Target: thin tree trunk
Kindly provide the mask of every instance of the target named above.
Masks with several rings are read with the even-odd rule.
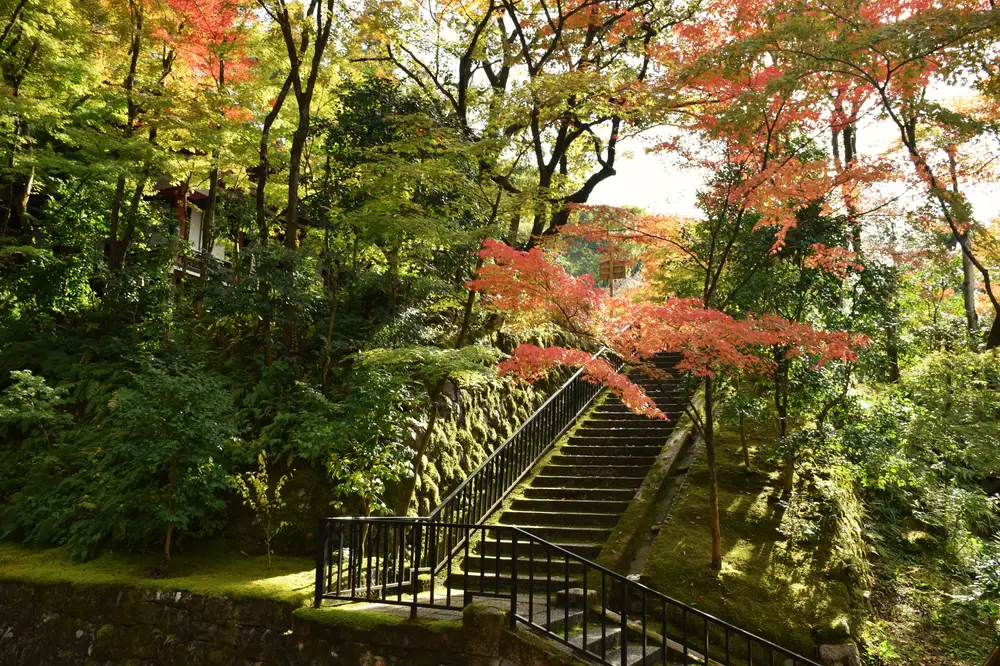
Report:
[[[308,110],[304,113],[300,112],[299,125],[294,134],[290,154],[289,167],[288,194],[286,212],[286,222],[284,244],[286,248],[293,249],[297,247],[297,241],[299,221],[299,193],[302,158],[306,141],[308,136],[308,129],[309,123]]]
[[[899,383],[901,376],[899,361],[899,333],[895,318],[898,314],[898,309],[894,303],[890,316],[894,319],[886,326],[886,352],[888,364],[888,381],[891,383]]]
[[[521,216],[519,212],[512,214],[506,238],[506,243],[511,247],[516,247],[521,220]]]
[[[288,74],[271,109],[264,119],[259,147],[259,161],[257,169],[257,177],[255,197],[256,211],[256,220],[260,245],[266,246],[269,239],[268,226],[266,212],[266,188],[269,172],[269,139],[270,131],[280,112],[292,86],[292,74]]]
[[[139,207],[148,177],[148,172],[144,172],[139,179],[133,191],[129,206],[124,218],[124,224],[120,238],[112,240],[111,268],[118,271],[123,267],[126,255],[135,231]]]
[[[332,273],[329,292],[331,297],[331,309],[327,327],[326,342],[329,347],[334,329],[338,298],[339,286],[339,272],[336,263],[331,262],[330,269]],[[331,360],[331,352],[328,348],[321,375],[321,390],[325,391],[327,384],[328,372]]]
[[[778,419],[778,437],[780,445],[787,445],[788,423],[788,385],[789,363],[785,350],[780,347],[776,347],[774,353],[775,360],[777,366],[775,380],[775,406]],[[795,459],[795,451],[791,450],[786,453],[784,461],[782,497],[787,497],[791,495],[794,485]]]
[[[437,418],[437,402],[446,380],[442,378],[428,393],[430,408],[427,425],[421,435],[413,460],[413,476],[407,480],[402,490],[396,510],[396,516],[407,516],[413,498],[417,482],[422,472],[424,455],[431,441]]]
[[[173,494],[176,487],[178,468],[178,458],[175,454],[171,460],[171,465],[168,480],[168,485],[169,489],[168,496],[168,511],[172,516],[174,512]],[[167,528],[164,546],[164,568],[169,567],[171,556],[171,546],[174,529],[174,524],[171,519],[167,524]]]
[[[200,265],[200,280],[203,285],[207,282],[215,236],[215,215],[219,184],[219,153],[217,149],[213,153],[214,165],[209,176],[209,189],[207,201],[203,211],[201,229],[202,235]]]
[[[1000,666],[1000,648],[995,648],[991,655],[988,657],[984,666]]]
[[[739,428],[743,459],[746,470],[750,471],[751,467],[745,423],[745,418],[743,414],[739,414]]]
[[[975,269],[970,257],[963,251],[962,256],[963,284],[962,293],[967,322],[967,327],[970,333],[974,334],[978,329],[978,317],[975,305]],[[952,190],[956,195],[960,194],[957,170],[957,149],[954,145],[950,145],[945,148],[949,161],[949,172],[952,183]],[[955,238],[956,242],[967,247],[971,250],[971,237],[967,228],[960,236]]]
[[[705,443],[710,489],[710,519],[712,544],[711,565],[712,570],[719,571],[722,567],[722,553],[718,477],[714,436],[713,393],[712,378],[705,378],[705,419],[703,431],[703,436]]]
[[[976,284],[975,269],[971,260],[963,252],[962,256],[963,286],[962,290],[968,330],[971,333],[975,334],[979,327],[978,315],[975,302]],[[966,234],[966,242],[970,242],[968,239],[968,234]]]

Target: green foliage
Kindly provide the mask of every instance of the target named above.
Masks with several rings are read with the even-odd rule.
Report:
[[[271,488],[269,481],[266,452],[262,451],[257,457],[258,469],[234,476],[234,486],[243,503],[254,512],[256,522],[263,533],[269,570],[271,568],[272,550],[272,540],[289,524],[278,517],[285,505],[282,495],[282,490],[288,478],[287,475],[282,475]]]
[[[410,461],[413,453],[403,441],[404,393],[400,383],[401,377],[376,369],[362,372],[359,382],[337,409],[337,415],[330,441],[331,447],[326,459],[326,467],[333,483],[333,492],[338,507],[343,508],[348,500],[359,499],[363,515],[389,513],[385,500],[386,486],[414,473]]]
[[[235,437],[231,421],[232,405],[223,383],[197,366],[150,364],[134,376],[131,382],[116,393],[109,404],[110,414],[104,430],[104,444],[89,453],[92,457],[91,477],[77,506],[82,510],[67,543],[74,555],[81,558],[92,557],[107,540],[130,549],[147,549],[163,532],[204,536],[219,532],[223,525],[224,494],[230,483],[225,464]]]
[[[91,558],[106,544],[129,550],[146,550],[162,539],[167,529],[178,537],[216,534],[223,525],[224,493],[228,486],[227,462],[234,440],[230,398],[223,384],[200,367],[176,362],[169,365],[151,361],[125,376],[123,387],[111,393],[106,405],[95,408],[92,418],[73,430],[63,429],[42,444],[38,438],[24,437],[6,473],[9,501],[0,514],[4,532],[34,544],[66,544],[75,558]],[[58,419],[69,420],[65,411]]]
[[[35,427],[41,432],[47,443],[52,442],[48,430],[65,426],[71,421],[66,413],[59,409],[65,401],[66,388],[50,388],[43,377],[36,376],[29,370],[11,372],[12,385],[5,389],[0,396],[0,425],[18,430],[27,436]]]
[[[451,378],[466,386],[474,386],[486,381],[492,374],[492,367],[499,358],[499,351],[492,348],[474,345],[456,349],[446,349],[416,346],[391,349],[372,349],[361,353],[359,359],[361,367],[390,369],[405,373],[412,378],[430,385],[442,380]]]

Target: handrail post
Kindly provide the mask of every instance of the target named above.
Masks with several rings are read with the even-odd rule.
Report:
[[[518,548],[517,529],[512,530],[512,544],[511,583],[511,591],[509,621],[509,626],[511,630],[516,630],[516,625],[518,584],[517,575],[518,577],[517,566]]]
[[[414,543],[412,551],[411,578],[411,590],[413,598],[410,613],[411,620],[417,618],[419,587],[419,570],[421,550],[422,522],[418,520],[414,524]]]
[[[316,569],[314,599],[313,603],[314,607],[320,607],[325,589],[326,556],[329,541],[328,526],[327,521],[321,518],[318,522],[318,527],[316,535]]]

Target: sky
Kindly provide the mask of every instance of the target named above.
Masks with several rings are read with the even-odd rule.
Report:
[[[617,175],[601,183],[594,191],[589,203],[596,204],[638,206],[652,213],[697,217],[700,213],[696,206],[696,193],[704,186],[709,174],[683,167],[679,158],[659,153],[647,153],[647,148],[658,143],[655,132],[650,132],[644,137],[630,137],[619,143],[622,150],[616,161]],[[859,126],[858,143],[859,154],[870,156],[881,154],[894,145],[898,137],[894,126],[885,120],[873,119]],[[1000,216],[1000,185],[977,185],[965,189],[978,221],[985,222]]]

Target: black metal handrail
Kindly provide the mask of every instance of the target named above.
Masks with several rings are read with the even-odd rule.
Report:
[[[596,564],[572,552],[513,526],[481,525],[393,517],[389,518],[332,518],[321,521],[318,539],[315,603],[319,605],[324,599],[363,600],[408,606],[414,616],[418,608],[451,608],[459,611],[476,597],[491,599],[505,609],[512,629],[519,622],[601,663],[613,666],[667,664],[819,666],[816,662]],[[434,566],[440,553],[444,566]]]
[[[478,524],[489,517],[540,458],[548,452],[559,438],[576,420],[602,390],[600,385],[584,378],[585,368],[581,367],[533,413],[516,429],[514,433],[432,511],[424,520]],[[607,348],[603,348],[591,358],[611,357],[612,353]],[[613,357],[612,362],[618,371],[624,366],[624,361]]]

